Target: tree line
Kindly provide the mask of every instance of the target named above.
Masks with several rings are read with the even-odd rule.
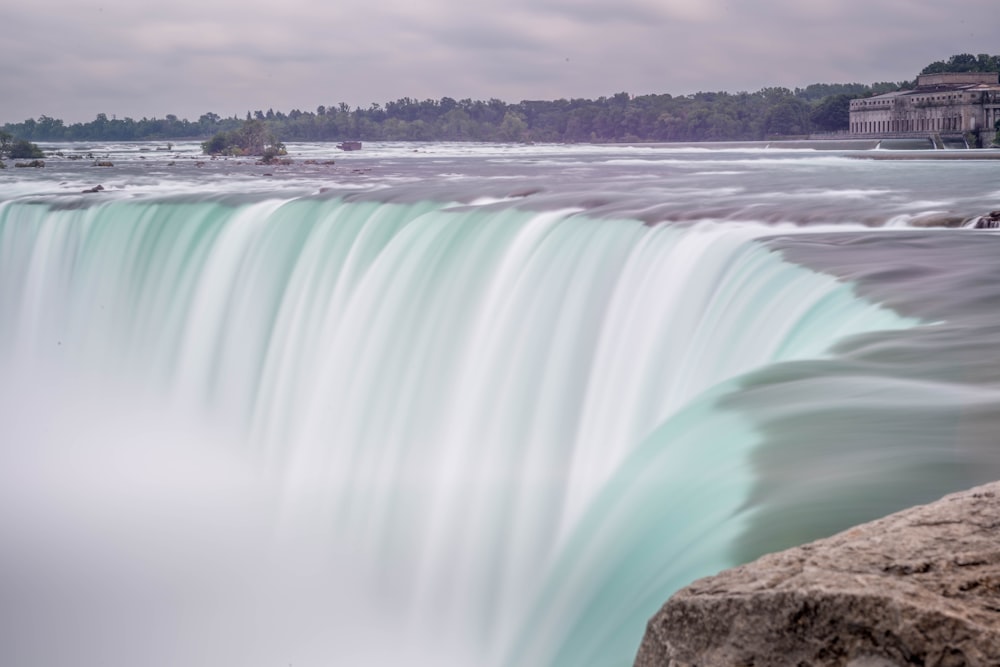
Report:
[[[270,134],[284,141],[334,141],[351,140],[600,142],[754,140],[847,130],[850,100],[914,86],[909,81],[866,84],[815,84],[802,88],[768,87],[752,93],[704,92],[680,96],[665,94],[633,95],[623,92],[595,99],[565,99],[508,103],[498,99],[482,100],[444,98],[419,100],[409,98],[352,108],[344,103],[318,107],[313,111],[247,111],[245,117],[225,117],[209,112],[192,121],[168,114],[164,119],[120,119],[101,113],[92,122],[68,124],[47,116],[2,126],[3,131],[29,141],[204,139],[241,130],[247,120],[261,121]],[[939,68],[1000,68],[999,56],[961,54],[928,66],[923,73],[932,73]]]
[[[601,142],[658,141],[749,140],[847,129],[849,101],[855,97],[897,89],[902,84],[886,83],[872,86],[815,84],[804,89],[766,88],[754,93],[701,92],[683,97],[664,94],[633,96],[623,92],[608,97],[508,103],[493,98],[487,101],[449,98],[419,100],[404,98],[382,104],[351,108],[345,104],[318,107],[315,111],[248,111],[245,117],[224,117],[206,112],[196,122],[170,115],[162,119],[115,119],[101,113],[93,121],[70,124],[47,116],[4,125],[2,130],[29,141],[154,140],[203,139],[224,132],[238,132],[246,120],[261,120],[271,133],[285,141],[324,141],[357,140]]]
[[[933,62],[922,70],[920,74],[930,74],[954,72],[1000,72],[1000,56],[991,56],[987,54],[980,54],[976,56],[969,54],[952,55],[948,60]]]

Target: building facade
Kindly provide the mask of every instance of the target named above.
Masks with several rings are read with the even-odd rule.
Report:
[[[1000,117],[1000,73],[942,73],[918,76],[916,88],[889,93],[868,98],[852,100],[850,106],[850,132],[857,135],[958,134],[981,131],[993,132]]]

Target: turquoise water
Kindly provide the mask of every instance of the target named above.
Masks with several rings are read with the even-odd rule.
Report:
[[[530,146],[450,144],[371,144],[349,156],[321,144],[293,146],[290,168],[202,159],[195,144],[179,144],[168,156],[123,145],[48,147],[109,157],[114,169],[50,154],[44,170],[6,169],[0,179],[0,663],[24,665],[384,665],[607,667],[630,664],[648,617],[679,587],[702,575],[1000,476],[1000,390],[997,235],[961,227],[997,206],[991,162],[858,159],[857,153],[735,146]]]
[[[574,184],[549,185],[538,201],[494,173],[488,185],[380,184],[355,194],[314,189],[306,177],[280,188],[194,188],[179,180],[170,193],[138,183],[102,198],[19,191],[0,204],[0,527],[3,532],[0,658],[5,664],[294,665],[318,664],[605,667],[630,664],[648,619],[675,589],[693,579],[965,484],[998,460],[977,434],[989,433],[996,397],[992,376],[980,382],[946,375],[958,362],[924,367],[906,355],[950,348],[957,339],[986,341],[993,324],[972,325],[991,296],[949,311],[942,306],[984,274],[981,267],[939,294],[912,295],[926,257],[896,232],[857,226],[797,228],[701,215],[649,225],[648,215],[593,205],[595,195]],[[782,216],[791,218],[829,195],[813,172],[830,160],[804,161],[796,174],[808,185]],[[847,237],[874,245],[879,255],[837,246]],[[602,200],[624,202],[636,176]],[[756,192],[732,210],[753,210]],[[758,168],[737,159],[725,171]],[[554,182],[568,172],[551,166]]]

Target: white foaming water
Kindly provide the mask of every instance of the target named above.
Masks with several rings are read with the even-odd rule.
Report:
[[[780,220],[812,225],[854,222],[877,227],[904,214],[919,215],[936,206],[918,205],[920,201],[948,201],[945,218],[968,219],[997,208],[988,178],[989,164],[972,160],[948,160],[948,178],[941,178],[942,162],[931,160],[869,160],[871,150],[801,150],[793,144],[641,145],[592,145],[366,142],[362,151],[343,152],[323,143],[289,143],[292,165],[258,165],[248,158],[214,159],[201,155],[197,142],[177,142],[169,152],[150,143],[48,144],[45,169],[7,169],[0,172],[0,197],[7,199],[42,195],[76,197],[100,183],[106,189],[98,198],[197,193],[252,197],[267,193],[287,198],[324,192],[368,194],[375,190],[408,189],[408,201],[419,191],[421,199],[469,201],[481,197],[543,199],[552,195],[579,194],[594,209],[614,200],[616,217],[636,217],[653,222],[714,218],[768,223]],[[113,161],[113,168],[91,167],[93,158]],[[900,155],[913,158],[920,152],[902,151]],[[976,151],[960,152],[975,158]],[[546,203],[540,208],[560,208]]]
[[[855,297],[847,285],[789,264],[755,242],[771,230],[745,225],[646,226],[633,220],[593,220],[564,208],[535,213],[479,202],[476,207],[276,198],[236,206],[193,197],[183,200],[121,200],[70,209],[30,202],[0,206],[0,396],[10,416],[0,426],[3,530],[13,548],[5,550],[0,655],[9,664],[397,664],[474,666],[613,665],[629,663],[647,618],[673,589],[732,562],[726,547],[745,525],[738,513],[753,479],[748,459],[757,437],[748,423],[716,405],[741,374],[779,361],[823,357],[834,343],[851,334],[914,324]]]

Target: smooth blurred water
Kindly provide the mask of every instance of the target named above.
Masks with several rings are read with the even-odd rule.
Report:
[[[995,476],[997,285],[990,232],[906,227],[932,218],[958,224],[990,209],[990,162],[871,162],[852,154],[753,148],[376,145],[345,155],[325,145],[291,146],[295,163],[287,167],[204,160],[189,143],[159,153],[135,145],[61,146],[62,152],[106,152],[114,169],[58,157],[43,169],[0,171],[0,535],[0,656],[5,664],[244,664],[629,665],[648,618],[672,591],[699,576]],[[99,175],[107,192],[81,195]]]

